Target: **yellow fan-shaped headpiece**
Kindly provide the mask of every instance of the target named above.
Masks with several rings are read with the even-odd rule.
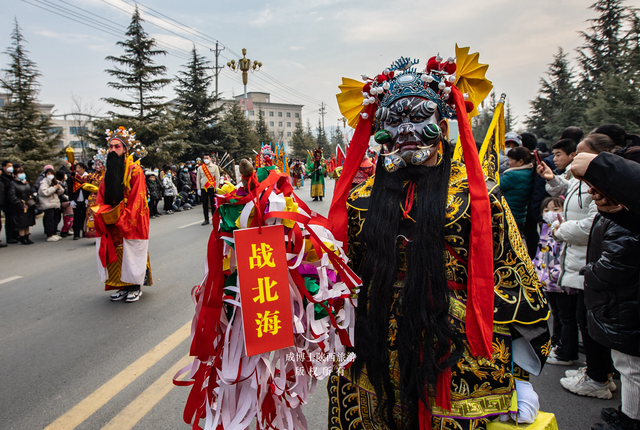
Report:
[[[468,94],[468,100],[474,104],[474,110],[468,113],[469,118],[476,117],[479,113],[477,108],[482,101],[488,96],[493,88],[492,82],[488,80],[485,76],[489,66],[478,62],[479,57],[478,53],[469,53],[470,47],[465,47],[461,48],[456,44],[455,50],[456,54],[457,71],[456,72],[457,79],[455,84],[461,92]]]
[[[340,111],[348,121],[348,125],[353,128],[355,128],[360,118],[360,113],[367,107],[362,104],[363,100],[362,91],[365,85],[365,83],[352,79],[342,77],[342,85],[338,85],[342,93],[336,95]]]

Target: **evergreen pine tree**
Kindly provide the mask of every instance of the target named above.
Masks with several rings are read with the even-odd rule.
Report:
[[[164,105],[163,96],[153,95],[172,81],[164,77],[168,69],[161,65],[155,65],[154,57],[161,55],[166,55],[166,51],[155,49],[156,43],[154,39],[149,37],[142,27],[142,19],[136,6],[131,22],[126,33],[127,38],[124,42],[120,41],[116,44],[124,48],[125,54],[119,57],[109,56],[105,59],[114,62],[117,66],[113,69],[107,69],[106,72],[117,79],[117,82],[108,82],[109,87],[128,93],[132,98],[125,100],[111,97],[102,99],[115,107],[124,108],[134,113],[131,115],[120,114],[109,112],[122,119],[134,118],[140,121],[149,121],[162,114]]]
[[[496,104],[495,91],[490,94],[490,96],[483,102],[483,106],[479,107],[479,115],[473,119],[473,125],[472,132],[475,140],[479,142],[483,142],[492,120]]]
[[[584,99],[602,87],[603,77],[606,75],[619,74],[624,71],[624,54],[626,50],[626,38],[621,34],[624,23],[628,17],[627,9],[622,4],[623,0],[598,0],[589,7],[599,14],[599,17],[590,20],[591,26],[587,31],[579,32],[584,40],[584,44],[577,50],[579,55],[578,60],[581,66],[580,88]]]
[[[306,159],[307,149],[305,131],[302,125],[301,121],[296,121],[294,130],[292,134],[291,141],[293,152],[293,156],[302,159]]]
[[[317,131],[316,143],[317,141],[317,146],[321,148],[326,151],[327,149],[328,151],[329,142],[325,131],[322,125],[320,118],[319,117]]]
[[[317,140],[315,136],[313,134],[310,123],[310,121],[307,117],[307,124],[305,132],[305,145],[306,149],[313,151],[313,149],[317,147]]]
[[[265,115],[263,110],[259,107],[258,115],[258,119],[256,122],[255,131],[258,138],[259,142],[265,144],[269,143],[273,140],[270,135],[268,127],[265,119]]]
[[[331,133],[331,141],[332,149],[331,154],[336,154],[336,147],[339,143],[343,148],[344,151],[344,140],[342,132],[341,132],[339,127],[334,127]]]
[[[218,142],[218,147],[222,150],[230,153],[237,162],[243,158],[252,159],[255,155],[254,151],[258,152],[260,147],[260,143],[251,123],[245,116],[244,112],[240,107],[238,103],[232,103],[225,116],[222,123],[224,123],[231,136],[226,137],[224,140]]]
[[[191,55],[191,60],[184,67],[185,71],[180,71],[176,77],[177,87],[176,85],[177,101],[180,111],[179,116],[187,121],[187,127],[185,132],[189,147],[184,154],[184,159],[194,159],[199,156],[201,157],[205,152],[210,153],[213,148],[212,142],[225,140],[220,127],[216,127],[222,107],[215,107],[219,97],[209,91],[210,84],[213,76],[208,73],[211,68],[209,61],[199,54],[194,45]]]
[[[61,130],[55,130],[50,114],[41,112],[37,102],[39,87],[38,79],[41,75],[38,70],[36,64],[28,58],[28,52],[24,46],[25,40],[16,19],[15,26],[11,34],[12,44],[4,53],[8,55],[11,61],[8,68],[2,70],[5,76],[0,81],[0,86],[9,96],[8,102],[3,108],[0,117],[0,158],[9,159],[16,163],[23,164],[29,180],[33,181],[40,172],[45,164],[53,163],[57,155],[61,154],[62,149],[60,140]]]
[[[580,126],[583,122],[583,105],[580,101],[579,93],[574,83],[573,73],[565,52],[560,47],[546,73],[549,78],[540,80],[541,87],[538,96],[530,103],[532,108],[525,121],[529,131],[533,133],[540,139],[547,141],[555,141],[560,135],[563,129],[569,126]]]

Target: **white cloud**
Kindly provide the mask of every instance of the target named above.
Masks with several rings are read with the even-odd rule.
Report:
[[[306,48],[299,46],[290,46],[289,48],[290,50],[295,52],[296,51],[304,50]]]
[[[267,5],[265,9],[263,11],[259,12],[257,18],[251,21],[251,25],[256,26],[263,26],[268,23],[274,20],[274,17],[268,5]]]

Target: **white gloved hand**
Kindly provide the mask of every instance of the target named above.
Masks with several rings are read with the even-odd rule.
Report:
[[[517,401],[518,410],[517,414],[511,413],[508,415],[515,421],[519,423],[533,423],[536,419],[540,408],[538,395],[534,390],[532,386],[528,381],[515,380],[516,385]]]
[[[72,201],[71,200],[70,205],[74,210],[76,207],[77,206],[76,201]]]
[[[198,189],[197,192],[198,196],[201,196],[201,189]]]

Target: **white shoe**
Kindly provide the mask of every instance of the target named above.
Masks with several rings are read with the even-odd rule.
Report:
[[[58,235],[54,235],[55,238],[56,236],[57,240],[61,240],[62,238],[62,237]]]
[[[581,367],[578,369],[573,369],[565,371],[565,374],[567,378],[579,378],[586,374],[587,367]],[[615,392],[617,390],[617,386],[613,380],[613,377],[609,377],[607,384],[608,387],[611,392]]]
[[[565,376],[568,378],[572,378],[579,377],[584,374],[586,373],[587,366],[583,367],[581,367],[578,369],[565,370]]]
[[[574,364],[575,363],[571,360],[565,360],[557,357],[555,351],[552,351],[548,357],[546,361],[546,363],[554,365],[561,365],[570,366]]]
[[[114,301],[118,301],[126,298],[128,293],[126,290],[120,290],[115,293],[110,295],[110,300]]]
[[[49,242],[55,242],[59,240],[60,240],[60,238],[56,236],[50,236],[52,237],[48,237],[46,241]]]
[[[142,292],[141,290],[137,290],[137,291],[128,292],[125,302],[130,303],[130,302],[134,302],[139,300],[142,294]]]
[[[582,377],[576,378],[563,378],[559,381],[563,387],[569,391],[582,396],[596,397],[603,399],[612,399],[612,394],[606,383],[599,383],[588,377],[585,373]]]

